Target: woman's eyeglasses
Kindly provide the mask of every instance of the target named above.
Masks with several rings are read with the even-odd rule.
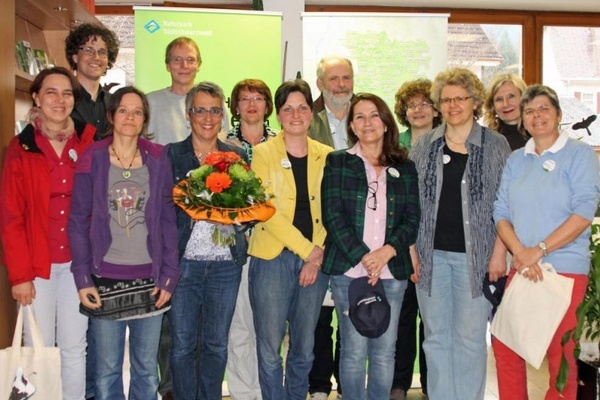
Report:
[[[416,109],[426,110],[433,106],[432,105],[432,104],[428,102],[420,102],[422,103],[414,104],[416,103],[411,103],[406,106],[406,110],[418,110]]]
[[[376,210],[378,205],[377,199],[376,195],[378,190],[378,183],[377,181],[373,181],[368,184],[368,193],[369,195],[367,199],[367,207],[372,210]]]
[[[207,115],[213,116],[216,117],[221,117],[223,114],[223,108],[215,107],[209,109],[201,107],[190,107],[188,111],[191,114],[198,117],[203,117]]]
[[[459,104],[461,104],[472,98],[472,96],[466,96],[462,97],[460,96],[456,96],[458,97],[450,98],[440,98],[439,103],[443,106],[448,106],[454,103]]]

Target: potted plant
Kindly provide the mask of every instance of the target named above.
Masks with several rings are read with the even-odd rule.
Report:
[[[575,349],[574,354],[577,359],[580,358],[582,341],[586,342],[586,357],[585,362],[597,368],[600,368],[600,322],[600,225],[594,223],[591,227],[591,237],[590,241],[591,261],[588,286],[584,299],[577,309],[577,324],[575,328],[565,333],[562,338],[561,342],[563,346],[570,340],[575,341]],[[561,394],[567,382],[569,367],[563,354],[559,371],[556,383],[556,387]],[[595,353],[591,358],[589,353]],[[592,344],[590,352],[590,343]]]

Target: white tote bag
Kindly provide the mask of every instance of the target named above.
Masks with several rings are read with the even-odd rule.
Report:
[[[56,347],[44,347],[42,336],[34,316],[32,306],[20,306],[12,346],[0,351],[0,400],[18,399],[37,400],[62,400],[61,366],[60,349]],[[34,347],[27,347],[21,346],[23,327],[23,315],[26,311]]]
[[[550,263],[545,263],[540,266],[543,272],[543,281],[533,282],[519,274],[515,275],[505,292],[497,312],[493,319],[490,330],[491,334],[515,352],[533,367],[539,369],[552,339],[566,312],[570,303],[574,283],[573,279],[558,275]]]

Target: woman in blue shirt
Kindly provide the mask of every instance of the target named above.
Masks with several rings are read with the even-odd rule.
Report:
[[[570,138],[566,132],[560,132],[558,127],[562,117],[562,113],[556,92],[547,86],[535,85],[529,87],[522,95],[520,106],[523,127],[532,137],[524,147],[511,155],[503,172],[502,181],[494,207],[494,218],[499,235],[513,255],[511,277],[517,272],[534,281],[542,280],[542,273],[539,265],[542,261],[551,263],[558,273],[574,280],[574,285],[571,303],[548,349],[548,361],[550,372],[550,386],[545,400],[560,398],[555,385],[563,351],[560,340],[566,331],[575,327],[577,319],[575,311],[585,294],[590,263],[589,241],[590,237],[590,225],[597,209],[599,196],[599,169],[597,156],[589,145]],[[500,399],[512,400],[527,399],[527,385],[525,361],[494,337],[493,344],[497,365]],[[571,370],[562,396],[568,399],[576,399],[577,385],[577,370],[573,354],[574,343],[570,340],[563,349]]]

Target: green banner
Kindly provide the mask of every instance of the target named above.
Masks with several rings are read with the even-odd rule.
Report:
[[[187,36],[195,40],[200,49],[202,62],[196,81],[212,81],[220,85],[228,99],[235,84],[242,79],[254,78],[264,80],[273,93],[281,83],[282,76],[281,35],[281,14],[275,13],[249,12],[184,8],[135,7],[135,66],[136,86],[146,92],[157,90],[171,85],[171,78],[165,66],[165,49],[169,42],[180,36]],[[271,121],[272,125],[276,120],[273,115]]]

